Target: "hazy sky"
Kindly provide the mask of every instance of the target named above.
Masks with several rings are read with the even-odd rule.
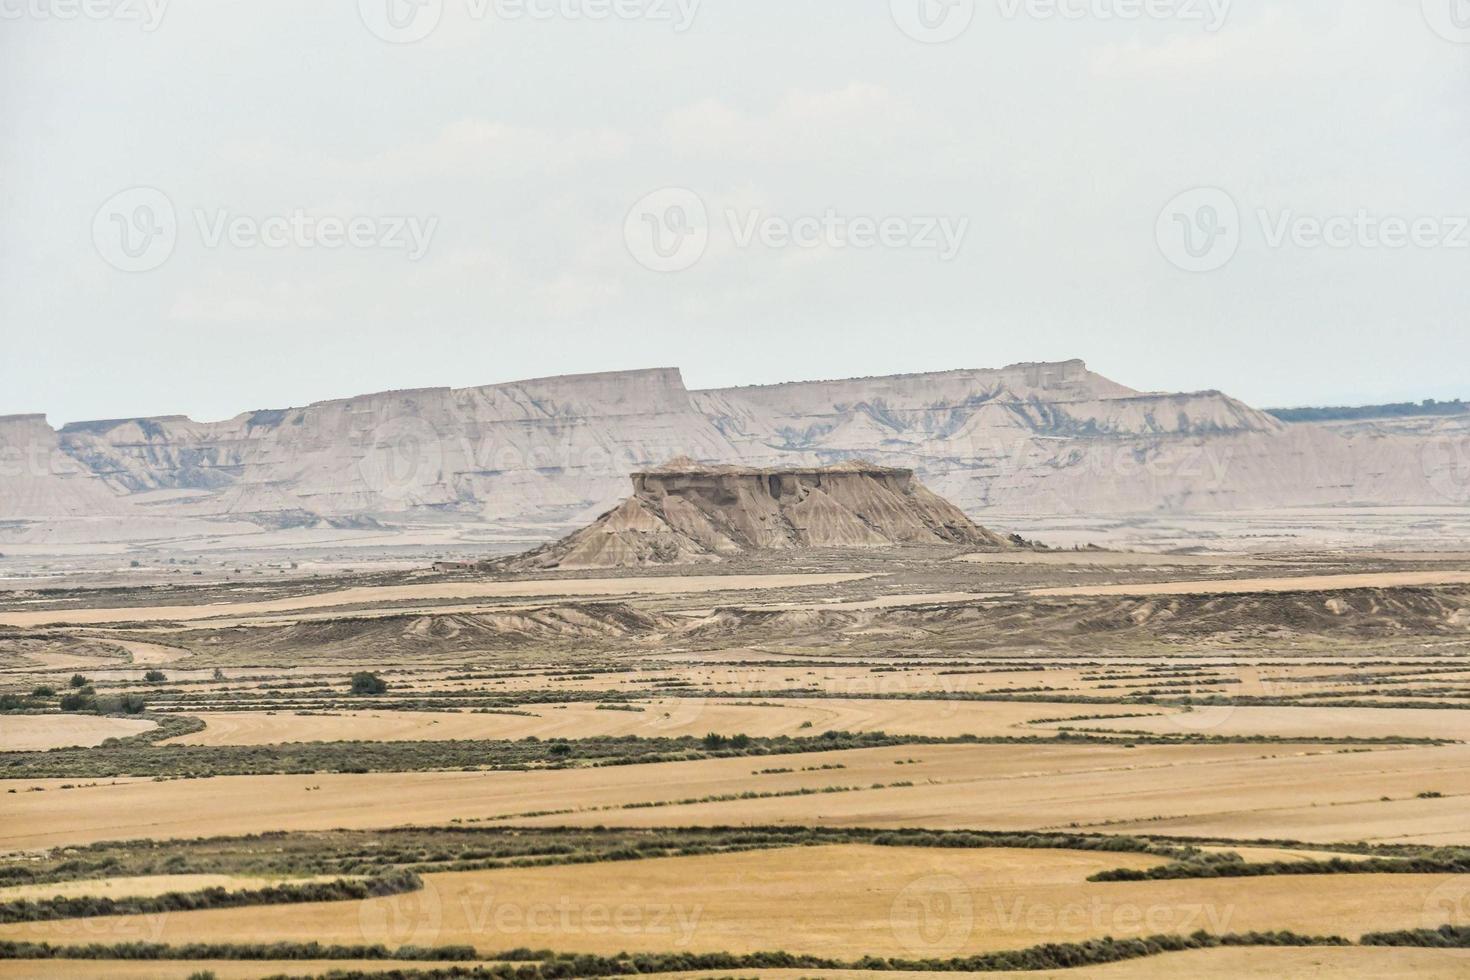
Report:
[[[332,0],[0,0],[0,412],[47,412],[52,421],[174,413],[206,419],[389,388],[472,385],[556,374],[673,365],[696,387],[921,371],[1079,357],[1120,382],[1147,389],[1220,388],[1260,406],[1470,395],[1470,0]]]

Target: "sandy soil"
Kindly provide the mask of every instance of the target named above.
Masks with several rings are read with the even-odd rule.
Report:
[[[1291,578],[1262,578],[1221,581],[1205,581],[1051,588],[1032,590],[1029,594],[1040,596],[1066,596],[1215,595],[1333,591],[1370,588],[1396,588],[1470,583],[1470,571],[1441,570],[1307,576]]]
[[[0,749],[7,751],[31,751],[74,746],[89,747],[99,745],[108,738],[123,738],[153,729],[156,723],[147,720],[104,717],[88,715],[26,715],[0,714]]]
[[[514,816],[515,822],[566,825],[669,826],[728,824],[780,824],[999,829],[1066,829],[1075,825],[1096,830],[1195,833],[1201,824],[1223,838],[1323,841],[1422,839],[1470,844],[1470,746],[1351,751],[1280,746],[1036,746],[978,745],[917,747],[541,772],[276,775],[166,781],[130,780],[61,792],[26,792],[30,786],[57,787],[59,780],[0,780],[0,789],[13,788],[0,829],[0,851],[149,836],[163,838],[299,829],[370,828]],[[687,799],[901,782],[914,786],[629,809],[599,809],[634,803],[668,804]],[[812,767],[839,763],[845,769],[753,776],[755,769]],[[532,820],[519,814],[547,809],[576,811]],[[1444,793],[1441,799],[1416,799],[1426,790]]]
[[[959,562],[989,565],[1029,565],[1176,568],[1174,567],[1267,566],[1280,563],[1267,558],[1225,554],[1199,555],[1180,555],[1133,552],[1066,551],[1044,552],[1022,551],[965,554],[952,560]]]
[[[1221,707],[1199,707],[1187,714],[1169,713],[1165,716],[1109,721],[1105,720],[1074,722],[1075,727],[1089,729],[1122,729],[1155,733],[1178,733],[1182,728],[1217,735],[1271,735],[1285,737],[1401,737],[1470,740],[1470,710],[1425,710],[1386,708],[1282,707]]]
[[[486,952],[523,946],[609,954],[627,951],[753,952],[772,948],[830,956],[950,956],[1101,937],[1285,929],[1310,934],[1348,934],[1425,925],[1437,890],[1453,883],[1453,875],[1303,876],[1098,884],[1086,876],[1112,867],[1150,867],[1160,859],[1131,854],[995,849],[967,851],[842,845],[618,863],[425,875],[425,892],[375,900],[174,913],[166,917],[113,917],[104,922],[73,920],[0,926],[0,937],[71,943],[89,927],[117,938],[134,935],[171,943],[275,940],[432,945],[469,943]]]
[[[366,740],[377,741],[550,738],[637,735],[645,737],[740,733],[761,737],[818,733],[825,731],[874,731],[944,737],[968,734],[1021,736],[1037,733],[1027,725],[1032,721],[1085,714],[1132,714],[1144,709],[1134,706],[1094,706],[1057,703],[800,699],[742,703],[694,697],[637,703],[642,711],[604,710],[585,703],[528,706],[517,709],[534,715],[374,711],[301,716],[291,713],[236,712],[190,712],[205,721],[207,729],[171,740],[180,744],[249,745],[294,742]],[[1113,723],[1130,728],[1132,719]]]
[[[1176,980],[1183,977],[1211,980],[1277,980],[1284,977],[1329,980],[1461,980],[1465,974],[1465,960],[1457,951],[1375,948],[1290,949],[1266,948],[1193,951],[1094,967],[1052,971],[990,973],[983,976],[1016,980]],[[255,980],[275,976],[315,976],[334,970],[385,970],[414,971],[435,966],[375,961],[171,961],[0,961],[0,978],[7,980],[184,980],[197,971],[213,971],[220,980]],[[953,980],[955,973],[770,970],[740,970],[738,975],[763,980],[805,980],[816,975],[823,980]],[[661,980],[724,980],[732,971],[708,971],[700,973],[655,974]]]
[[[129,654],[133,664],[148,667],[168,664],[190,656],[190,651],[176,647],[130,640],[111,639],[110,642],[125,649]]]
[[[147,607],[95,608],[52,606],[42,610],[0,611],[0,625],[34,627],[53,623],[92,624],[163,621],[186,622],[221,617],[253,616],[361,605],[412,603],[416,601],[469,601],[488,598],[544,597],[553,598],[696,594],[720,592],[796,588],[805,586],[838,584],[873,577],[865,574],[795,574],[777,575],[682,576],[457,583],[351,588],[328,593],[269,600]]]

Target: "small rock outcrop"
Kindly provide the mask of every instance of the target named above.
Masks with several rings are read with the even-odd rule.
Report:
[[[733,466],[705,466],[681,458],[662,467],[632,474],[634,494],[587,527],[559,541],[500,564],[507,569],[608,568],[700,562],[756,553],[828,548],[861,548],[903,545],[945,545],[1002,550],[1016,547],[1012,542],[974,523],[961,510],[923,486],[910,470],[884,467],[858,461],[823,467],[757,469]]]

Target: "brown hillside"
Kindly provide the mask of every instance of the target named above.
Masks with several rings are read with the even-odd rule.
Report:
[[[824,467],[767,469],[700,465],[680,459],[658,469],[632,474],[634,494],[589,526],[553,544],[508,562],[516,569],[624,567],[709,561],[728,556],[816,548],[859,548],[901,545],[949,545],[993,549],[1014,547],[1009,541],[971,521],[963,512],[922,485],[910,470],[882,467],[859,461]]]

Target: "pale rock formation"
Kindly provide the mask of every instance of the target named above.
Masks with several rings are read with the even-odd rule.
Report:
[[[634,494],[589,526],[556,543],[503,563],[505,569],[604,568],[697,562],[750,554],[824,548],[861,548],[912,545],[956,545],[974,549],[1005,550],[1015,545],[972,522],[963,512],[916,481],[912,472],[854,461],[827,467],[768,469],[700,465],[686,458],[632,476]]]
[[[1137,515],[1353,504],[1470,505],[1470,423],[1458,417],[1287,425],[1219,392],[1143,393],[1104,378],[1077,361],[1001,368],[690,392],[674,368],[544,379],[465,389],[397,391],[244,414],[222,422],[199,423],[180,416],[71,424],[56,432],[39,415],[0,419],[0,520],[51,522],[19,533],[84,541],[89,531],[57,522],[147,516],[150,538],[166,539],[169,520],[197,531],[203,521],[269,529],[440,524],[549,538],[586,524],[625,495],[628,477],[681,454],[702,463],[792,469],[857,459],[913,471],[919,481],[974,516],[993,509],[1012,515]],[[829,518],[820,499],[794,518],[820,525]]]

